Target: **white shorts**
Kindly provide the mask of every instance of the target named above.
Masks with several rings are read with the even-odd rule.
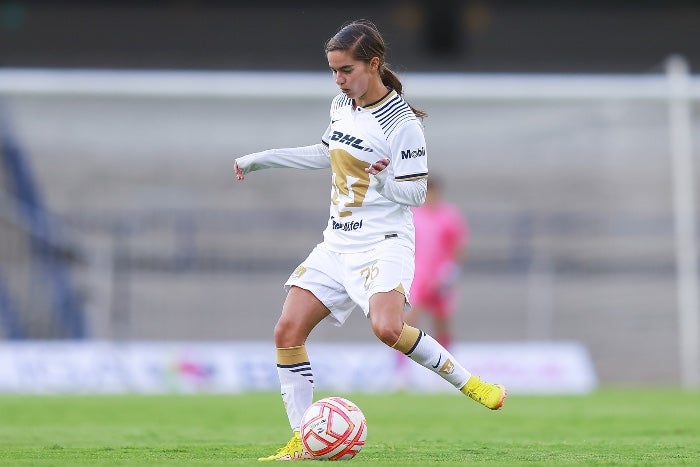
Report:
[[[401,242],[394,239],[387,239],[371,250],[361,252],[341,253],[330,251],[322,243],[316,246],[309,255],[291,275],[285,284],[285,290],[289,290],[291,286],[297,286],[313,293],[330,311],[328,318],[334,325],[341,326],[355,309],[361,309],[367,317],[369,313],[369,298],[377,292],[386,292],[397,289],[407,297],[405,311],[410,310],[409,293],[414,274],[414,251]]]

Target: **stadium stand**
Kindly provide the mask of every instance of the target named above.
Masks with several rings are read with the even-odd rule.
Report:
[[[0,260],[0,317],[5,336],[12,339],[25,338],[81,338],[85,336],[82,305],[70,276],[70,264],[76,260],[76,248],[63,240],[56,219],[45,209],[26,156],[12,131],[8,115],[4,108],[0,108],[0,211]]]
[[[8,98],[16,137],[33,157],[34,174],[46,196],[46,208],[78,241],[81,261],[68,260],[73,254],[53,255],[61,267],[73,269],[84,305],[84,335],[100,339],[211,340],[269,339],[284,297],[281,283],[318,240],[326,219],[329,173],[281,170],[255,174],[238,184],[231,175],[233,157],[260,149],[313,143],[319,139],[327,122],[328,95],[271,99],[269,95],[193,94],[45,93],[36,92]],[[578,340],[591,351],[601,381],[619,383],[678,381],[677,337],[667,102],[659,99],[517,97],[463,100],[423,95],[414,102],[430,114],[426,122],[432,169],[444,176],[451,196],[470,219],[472,238],[461,289],[462,308],[455,321],[455,338],[461,341]],[[325,325],[313,332],[316,340],[373,340],[366,321],[354,315],[342,331]],[[25,249],[21,262],[29,263],[31,235],[39,236],[36,226],[19,229],[2,228],[3,254]],[[8,335],[14,330],[27,337],[23,307],[12,293],[1,316]],[[75,319],[52,321],[57,328],[32,335],[81,335]],[[307,117],[291,121],[285,116],[302,106]],[[21,237],[24,246],[4,248],[12,234]],[[41,286],[47,301],[53,289],[44,281]],[[10,282],[3,258],[4,287]],[[410,102],[412,81],[406,83]]]

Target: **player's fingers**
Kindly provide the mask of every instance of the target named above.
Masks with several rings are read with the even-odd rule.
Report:
[[[373,164],[372,163],[372,167],[379,172],[380,171],[384,170],[388,165],[389,160],[385,159],[381,159]]]
[[[375,168],[379,169],[377,170],[382,170],[386,168],[389,164],[389,160],[387,159],[381,159],[375,163]]]
[[[387,159],[380,159],[380,160],[370,165],[369,167],[365,168],[365,171],[373,175],[376,175],[383,170],[389,165],[389,160]]]
[[[234,169],[236,176],[238,180],[242,180],[244,179],[244,175],[242,171],[238,166],[237,162],[234,162]]]

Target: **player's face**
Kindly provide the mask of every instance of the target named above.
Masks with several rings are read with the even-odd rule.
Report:
[[[349,98],[362,101],[369,88],[371,81],[377,74],[375,65],[353,59],[351,55],[348,51],[337,50],[328,52],[327,57],[329,65],[336,83],[344,94]]]

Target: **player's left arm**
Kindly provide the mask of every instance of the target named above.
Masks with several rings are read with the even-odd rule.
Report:
[[[427,152],[423,129],[417,120],[406,123],[393,134],[389,141],[391,153],[391,160],[387,159],[378,161],[368,168],[368,172],[374,176],[377,182],[377,189],[382,196],[397,203],[410,206],[419,206],[424,203],[426,195],[428,170],[427,165]],[[392,167],[388,168],[390,163]]]

